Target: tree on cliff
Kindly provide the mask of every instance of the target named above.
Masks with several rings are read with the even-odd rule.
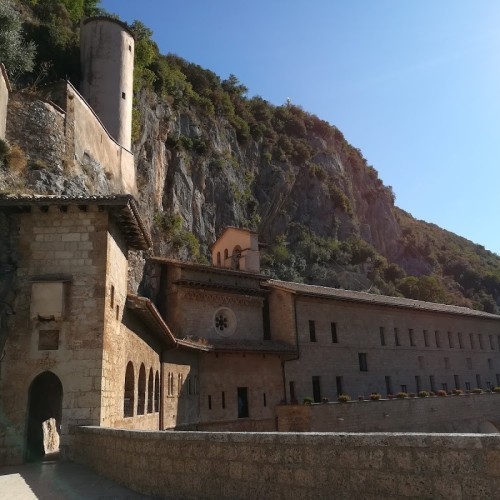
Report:
[[[4,64],[11,79],[14,80],[20,75],[25,72],[33,71],[36,48],[34,42],[25,42],[22,24],[19,13],[14,9],[10,0],[0,0],[0,61]]]

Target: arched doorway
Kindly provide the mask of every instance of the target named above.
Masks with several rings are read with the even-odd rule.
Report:
[[[40,460],[44,457],[45,454],[57,452],[59,449],[59,433],[61,424],[63,387],[60,380],[53,372],[46,371],[36,377],[32,382],[29,391],[29,397],[27,421],[26,447],[25,460],[30,462]]]

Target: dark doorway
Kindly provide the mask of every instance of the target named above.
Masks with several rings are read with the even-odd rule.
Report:
[[[248,396],[248,387],[237,387],[238,410],[238,418],[245,418],[249,417]]]
[[[321,402],[321,396],[320,377],[318,376],[314,376],[313,375],[312,380],[313,398],[315,403]]]
[[[56,453],[59,449],[59,436],[62,414],[62,400],[63,392],[62,385],[58,377],[51,372],[47,371],[37,376],[31,384],[29,391],[29,396],[25,460],[29,462],[42,460],[45,455],[51,453]]]

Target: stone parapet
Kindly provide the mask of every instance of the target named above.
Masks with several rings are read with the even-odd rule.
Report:
[[[97,472],[143,494],[173,498],[229,498],[346,499],[359,498],[386,499],[407,497],[414,498],[498,498],[500,493],[500,437],[496,435],[450,434],[437,435],[384,433],[376,434],[323,434],[166,432],[143,432],[90,427],[74,428],[73,459],[92,468]]]

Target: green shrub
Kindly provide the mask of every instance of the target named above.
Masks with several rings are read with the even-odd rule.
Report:
[[[396,397],[400,399],[404,399],[404,398],[408,397],[408,394],[405,392],[398,392],[396,396]]]
[[[338,399],[339,402],[343,403],[351,401],[351,397],[349,395],[345,394],[340,394],[337,399]]]
[[[381,399],[381,394],[377,393],[371,393],[370,395],[370,399],[373,401],[377,401]]]
[[[429,392],[428,392],[424,390],[420,391],[419,390],[418,396],[422,398],[427,397],[429,397]]]
[[[500,393],[500,386],[495,386],[493,389],[494,392],[496,393]]]
[[[472,390],[472,393],[477,394],[481,394],[483,393],[483,389],[478,387]]]
[[[314,401],[312,397],[304,397],[303,402],[304,405],[311,405]]]

